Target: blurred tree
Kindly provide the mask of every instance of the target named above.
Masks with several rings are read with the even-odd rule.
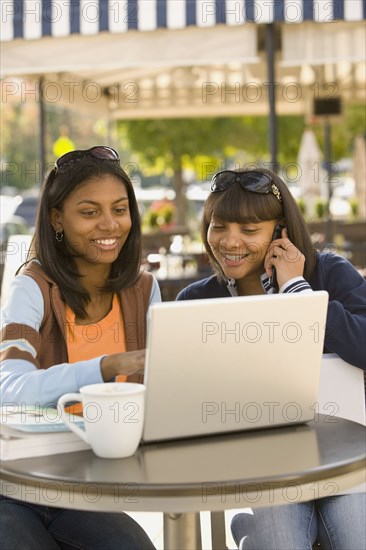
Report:
[[[301,137],[306,126],[305,121],[303,116],[286,116],[288,115],[278,117],[278,160],[281,165],[294,162],[296,161],[298,154]]]
[[[36,94],[31,94],[25,100],[19,92],[10,96],[0,103],[1,129],[1,188],[14,187],[20,192],[33,187],[39,187],[43,178],[40,168],[39,157],[39,100]],[[58,153],[53,153],[53,144],[60,135],[60,129],[63,125],[67,126],[70,132],[70,137],[78,149],[85,149],[105,140],[100,138],[101,133],[95,124],[95,118],[75,113],[56,104],[46,104],[46,144],[47,162],[46,171],[51,168]]]
[[[257,163],[269,160],[268,145],[268,117],[247,117],[141,120],[119,122],[119,135],[127,140],[130,148],[137,156],[142,165],[153,166],[158,163],[164,170],[171,169],[173,173],[173,183],[176,194],[177,216],[177,225],[186,224],[185,185],[182,174],[183,168],[192,167],[198,179],[203,180],[209,179],[215,171],[225,168],[225,159],[230,158],[232,163],[241,166],[246,162]],[[279,162],[284,163],[296,159],[298,146],[304,126],[303,117],[293,117],[288,116],[279,118]]]
[[[165,169],[171,169],[173,173],[173,184],[176,195],[177,216],[176,221],[178,226],[186,226],[185,183],[183,179],[183,166],[189,159],[192,165],[197,167],[195,161],[199,155],[202,161],[200,175],[204,180],[208,179],[217,169],[219,161],[225,157],[225,150],[230,144],[242,149],[245,145],[246,137],[242,121],[238,118],[194,118],[196,119],[140,120],[119,123],[121,134],[126,136],[127,141],[132,151],[134,151],[141,162],[151,166],[159,162]]]
[[[37,162],[37,150],[34,146],[35,136],[35,130],[37,107],[29,108],[24,103],[18,102],[13,102],[7,109],[2,105],[1,114],[1,124],[2,128],[1,147],[1,187],[15,187],[20,190],[29,188],[38,184],[40,179],[39,166]]]
[[[337,120],[331,121],[332,160],[336,162],[342,158],[346,158],[351,156],[353,143],[355,136],[365,134],[366,130],[366,112],[364,104],[345,104],[343,110],[343,115]],[[322,122],[314,127],[317,138],[323,150],[324,150],[324,132]]]

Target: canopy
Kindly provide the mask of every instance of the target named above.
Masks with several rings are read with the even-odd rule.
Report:
[[[321,90],[328,82],[334,83],[333,93],[340,93],[348,100],[364,100],[365,92],[365,0],[213,0],[2,0],[1,5],[1,73],[5,97],[17,93],[35,93],[25,80],[43,78],[42,90],[45,100],[51,103],[60,103],[112,119],[129,118],[266,114],[269,105],[267,59],[264,49],[264,26],[274,23],[276,31],[275,55],[276,67],[276,108],[278,113],[298,114],[308,112],[315,93],[329,94],[332,90]]]
[[[222,24],[234,26],[249,22],[258,24],[276,22],[292,23],[296,24],[306,21],[322,22],[349,21],[359,21],[365,18],[366,7],[365,0],[144,0],[1,0],[1,31],[3,41],[18,39],[35,39],[45,37],[65,37],[73,34],[92,35],[107,32],[118,34],[137,30],[142,31],[152,31],[157,29],[178,30],[192,26],[203,28]]]

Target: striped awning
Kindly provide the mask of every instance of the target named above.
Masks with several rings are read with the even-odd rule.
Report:
[[[232,116],[244,114],[266,114],[268,110],[268,77],[266,56],[260,36],[265,24],[277,22],[280,49],[276,50],[277,112],[283,114],[300,114],[308,111],[313,99],[315,85],[321,88],[333,82],[345,101],[364,101],[365,85],[366,0],[0,0],[1,22],[0,74],[3,92],[6,97],[20,93],[26,98],[34,89],[34,81],[42,82],[43,96],[49,103],[58,103],[77,110],[116,119],[191,116]]]
[[[0,0],[1,18],[1,41],[8,41],[19,39],[38,39],[44,37],[61,37],[73,35],[93,35],[105,32],[112,33],[123,33],[129,31],[151,31],[159,29],[183,29],[190,26],[203,27],[210,27],[218,25],[238,26],[248,22],[261,24],[280,22],[296,24],[306,21],[320,22],[345,21],[359,21],[366,18],[366,0]]]

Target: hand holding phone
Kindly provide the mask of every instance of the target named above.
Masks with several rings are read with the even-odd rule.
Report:
[[[274,266],[272,266],[272,275],[270,279],[270,284],[273,289],[274,287],[274,293],[278,293],[279,289],[278,285],[277,280],[276,270]],[[282,231],[285,227],[285,226],[277,223],[274,229],[272,237],[272,241],[282,237]]]

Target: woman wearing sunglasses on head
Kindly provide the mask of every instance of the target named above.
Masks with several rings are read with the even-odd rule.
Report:
[[[189,285],[178,294],[178,300],[293,292],[311,293],[316,290],[327,290],[329,298],[324,351],[338,354],[341,358],[361,369],[366,367],[366,350],[363,344],[366,331],[366,281],[347,260],[332,253],[316,253],[303,217],[294,199],[283,181],[268,170],[237,171],[224,170],[213,177],[210,194],[205,203],[202,224],[202,239],[215,275]],[[365,493],[360,493],[325,498],[311,502],[255,510],[254,515],[238,514],[232,520],[232,530],[234,538],[241,549],[260,550],[310,550],[316,540],[320,540],[322,549],[355,550],[366,548],[365,515]]]
[[[98,146],[84,151],[73,151],[59,158],[44,183],[41,193],[34,236],[28,260],[13,282],[9,298],[2,312],[1,390],[2,404],[37,405],[55,406],[59,397],[67,392],[77,392],[81,386],[115,379],[142,382],[146,340],[146,317],[149,305],[161,299],[157,281],[148,272],[141,272],[141,234],[139,213],[131,181],[121,167],[117,152],[108,147]],[[26,539],[28,549],[87,548],[92,550],[137,549],[154,549],[153,545],[143,529],[128,515],[75,511],[23,503],[4,497],[1,501],[1,537],[3,549],[23,548]]]

